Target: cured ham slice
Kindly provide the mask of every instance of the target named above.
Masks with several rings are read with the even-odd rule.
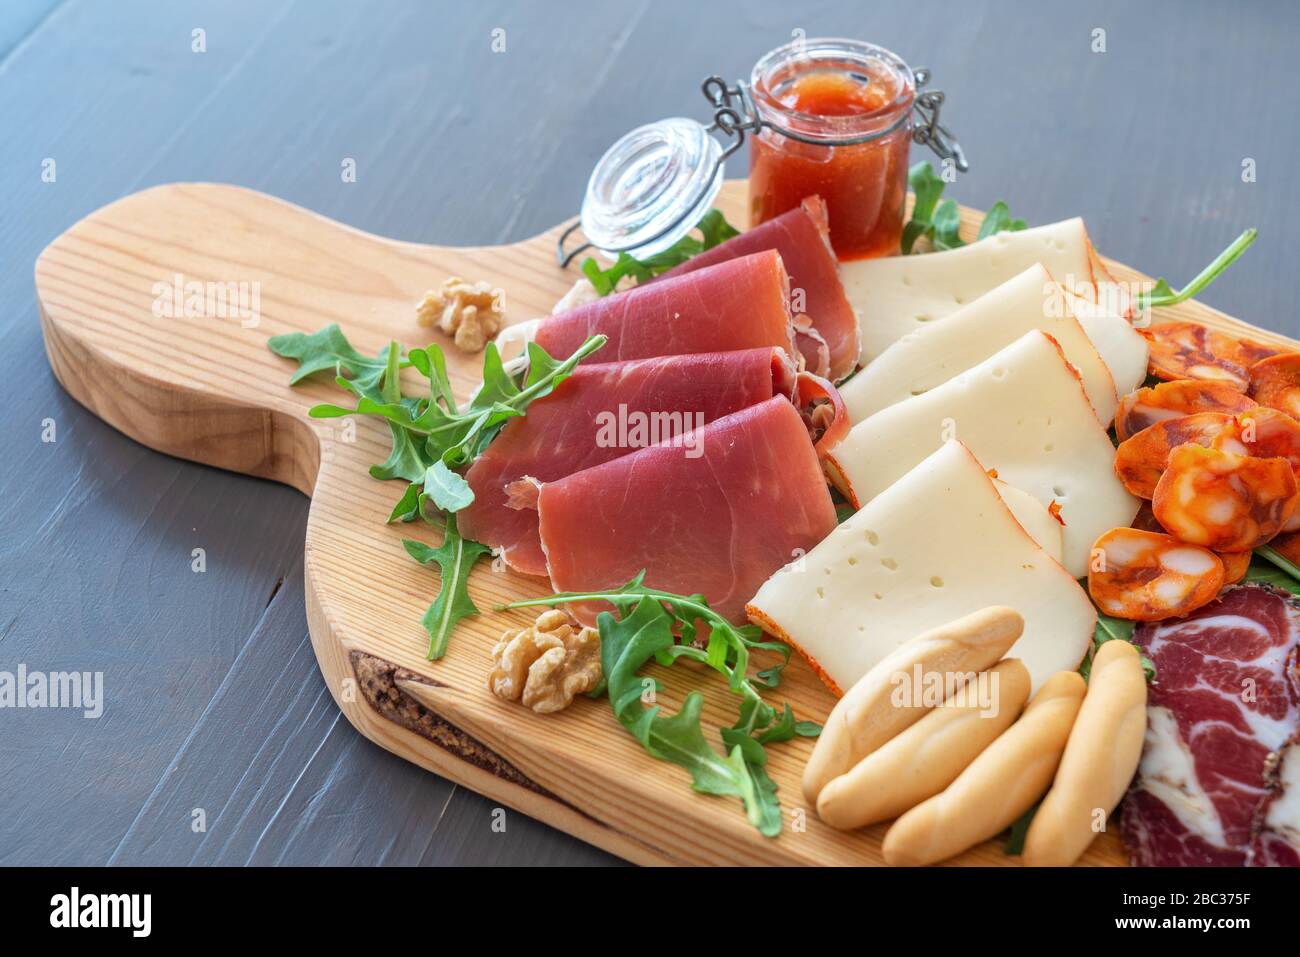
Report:
[[[718,613],[738,623],[745,622],[745,604],[772,573],[811,549],[836,527],[836,513],[808,433],[797,409],[783,398],[773,398],[719,419],[677,440],[636,452],[543,485],[537,500],[541,538],[554,588],[559,591],[592,591],[622,584],[645,568],[647,585],[682,594],[702,593]],[[574,608],[588,622],[599,609]],[[688,441],[702,452],[693,458],[685,454]]]
[[[512,419],[465,475],[476,500],[458,515],[459,530],[465,537],[499,548],[507,565],[526,574],[547,575],[535,510],[511,507],[507,487],[527,477],[546,483],[633,452],[775,396],[791,397],[795,384],[794,362],[780,349],[764,348],[579,366],[552,394],[532,404],[524,417]]]
[[[813,195],[804,199],[799,206],[690,259],[666,273],[660,279],[691,273],[727,260],[765,250],[777,250],[788,272],[794,296],[798,346],[808,370],[837,382],[849,375],[857,365],[860,346],[857,317],[845,294],[836,259],[830,245],[827,209],[821,197]]]
[[[1298,777],[1281,753],[1294,746],[1300,726],[1297,644],[1300,639],[1300,600],[1266,585],[1237,585],[1186,618],[1137,626],[1134,640],[1154,662],[1158,679],[1149,689],[1147,741],[1138,774],[1123,804],[1123,836],[1134,864],[1148,866],[1229,866],[1297,862],[1293,841],[1300,831]]]
[[[779,253],[769,250],[633,288],[539,321],[533,339],[554,357],[570,356],[591,335],[604,334],[610,338],[597,355],[601,362],[776,346],[795,356],[792,320],[789,313],[788,278]]]

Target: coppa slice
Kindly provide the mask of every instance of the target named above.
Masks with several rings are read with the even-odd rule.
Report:
[[[598,354],[601,362],[706,352],[717,352],[760,347],[778,347],[795,356],[792,322],[788,310],[788,280],[781,258],[775,251],[764,251],[618,293],[539,321],[533,339],[552,355],[568,356],[592,335],[603,334],[610,339]]]
[[[1159,680],[1149,687],[1147,743],[1138,773],[1123,806],[1122,834],[1134,864],[1144,866],[1239,866],[1251,862],[1251,848],[1260,814],[1277,796],[1268,776],[1277,752],[1293,739],[1300,724],[1296,665],[1297,641],[1300,636],[1300,602],[1267,586],[1243,585],[1225,590],[1221,597],[1183,619],[1137,626],[1133,640],[1154,662]]]
[[[1089,551],[1095,539],[1110,528],[1127,526],[1137,513],[1140,502],[1126,491],[1113,471],[1114,448],[1088,402],[1077,379],[1051,338],[1036,329],[971,369],[931,391],[888,408],[857,424],[827,459],[836,483],[852,502],[868,502],[952,436],[963,442],[987,469],[993,469],[1002,480],[1032,495],[1047,507],[1058,502],[1063,527],[1063,565],[1078,578],[1086,574]]]
[[[621,585],[644,568],[646,585],[681,594],[703,593],[714,609],[729,619],[743,622],[745,602],[775,570],[810,549],[836,527],[836,514],[814,448],[799,413],[787,399],[777,397],[723,417],[669,443],[644,449],[543,485],[537,500],[541,542],[556,591],[588,591]],[[584,617],[595,618],[591,609],[574,609]]]
[[[506,564],[523,573],[543,576],[548,574],[534,509],[512,507],[506,486],[525,477],[549,482],[687,432],[716,419],[778,395],[791,398],[796,377],[792,361],[782,350],[766,348],[722,353],[708,353],[579,366],[552,394],[530,405],[527,415],[511,420],[465,475],[476,500],[458,514],[458,529],[466,537],[500,549]]]
[[[1037,263],[943,319],[927,323],[892,344],[840,390],[852,420],[856,423],[883,409],[934,388],[983,361],[1028,332],[1038,328],[1052,336],[1078,372],[1089,400],[1103,424],[1110,425],[1118,403],[1117,385],[1106,364],[1074,315],[1068,297],[1043,265]],[[1123,319],[1112,315],[1107,318],[1131,332],[1136,348],[1145,358],[1145,342]]]
[[[840,271],[849,300],[858,313],[862,337],[861,362],[865,365],[900,338],[928,323],[945,317],[1039,262],[1059,281],[1089,300],[1099,300],[1098,283],[1111,281],[1092,250],[1082,219],[1077,218],[1016,232],[1001,232],[980,241],[954,250],[843,263]]]
[[[809,371],[839,381],[853,371],[858,362],[859,338],[857,318],[845,295],[837,262],[830,246],[826,205],[818,195],[804,199],[800,206],[689,259],[655,281],[697,271],[724,261],[766,250],[777,250],[789,274],[793,305],[804,307],[794,309],[796,326],[804,326],[803,317],[811,324],[811,331],[805,328],[797,332],[797,343]]]
[[[782,569],[764,583],[747,607],[751,620],[799,649],[831,688],[840,694],[897,647],[918,634],[993,604],[1016,608],[1024,620],[1024,633],[1007,654],[1022,660],[1037,687],[1053,672],[1076,669],[1091,644],[1096,621],[1096,609],[1072,575],[1038,546],[1008,510],[979,461],[959,442],[950,440],[834,530],[800,562]]]

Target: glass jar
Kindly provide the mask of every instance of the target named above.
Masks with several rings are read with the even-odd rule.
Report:
[[[918,84],[912,70],[899,56],[874,44],[844,39],[798,40],[770,52],[755,64],[750,79],[750,98],[761,127],[751,140],[749,194],[751,228],[798,206],[805,196],[819,194],[828,207],[831,242],[839,259],[858,259],[898,253],[906,198],[909,148],[913,138],[912,110]]]
[[[749,85],[741,80],[730,86],[718,75],[707,77],[700,88],[713,109],[713,122],[707,126],[690,119],[672,118],[645,125],[624,136],[604,154],[591,175],[579,219],[561,232],[556,245],[557,262],[565,268],[584,250],[592,249],[612,260],[621,252],[643,259],[670,247],[689,232],[712,203],[723,181],[725,163],[751,135],[750,227],[798,207],[804,198],[817,193],[828,206],[831,244],[840,260],[899,253],[911,141],[928,146],[944,161],[964,173],[969,166],[957,140],[939,121],[944,93],[928,87],[929,70],[913,70],[894,53],[866,42],[842,39],[797,40],[767,54],[754,66]],[[567,244],[580,228],[587,239],[572,249]],[[723,133],[725,146],[712,137]]]

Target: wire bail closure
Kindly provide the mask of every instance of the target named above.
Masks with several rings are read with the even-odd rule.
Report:
[[[747,131],[756,133],[765,127],[793,140],[815,146],[844,146],[857,145],[882,138],[896,131],[907,121],[909,114],[904,114],[886,128],[858,136],[834,140],[814,139],[760,118],[753,106],[747,84],[740,80],[730,88],[720,76],[714,75],[704,80],[701,87],[704,96],[714,108],[714,122],[708,127],[709,131],[717,130],[734,139],[723,152],[723,158],[732,154],[742,146]],[[963,150],[953,134],[938,121],[945,96],[941,90],[923,90],[932,76],[929,68],[920,68],[914,71],[917,93],[911,110],[920,119],[912,132],[913,141],[929,147],[943,160],[952,160],[958,171],[967,173],[969,166]]]
[[[968,172],[969,164],[961,147],[953,133],[939,122],[945,95],[942,90],[924,90],[931,78],[931,71],[925,67],[914,70],[916,92],[911,110],[903,113],[886,128],[861,135],[834,140],[814,139],[759,117],[746,82],[738,80],[732,87],[719,75],[708,76],[701,84],[702,93],[713,108],[713,121],[703,130],[709,134],[720,132],[727,141],[713,162],[708,181],[716,178],[727,160],[743,146],[747,133],[757,133],[766,127],[789,139],[815,146],[853,146],[873,141],[894,133],[915,115],[916,120],[912,133],[912,141],[929,147],[943,161],[951,161],[959,172]],[[566,243],[581,226],[580,219],[567,226],[556,242],[557,263],[564,269],[581,253],[594,247],[589,240],[571,250],[565,250]],[[681,229],[684,220],[691,213],[688,209],[651,237],[641,237],[640,243],[653,242]]]

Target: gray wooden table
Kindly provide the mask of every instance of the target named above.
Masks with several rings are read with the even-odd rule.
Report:
[[[72,710],[0,709],[0,864],[366,863],[614,864],[609,856],[515,813],[495,832],[491,802],[412,767],[365,741],[339,716],[315,668],[304,617],[301,555],[308,501],[287,488],[166,458],[125,439],[77,406],[57,386],[42,355],[31,267],[41,248],[80,217],[122,195],[167,180],[221,180],[264,190],[364,229],[416,242],[487,244],[521,239],[573,214],[594,159],[625,129],[667,115],[705,116],[697,85],[704,75],[744,76],[758,55],[799,31],[870,38],[933,70],[974,169],[953,191],[975,207],[1004,198],[1031,224],[1082,214],[1104,252],[1180,285],[1248,224],[1260,227],[1260,243],[1202,299],[1248,321],[1298,336],[1300,193],[1293,87],[1300,6],[1293,3],[852,2],[800,5],[778,0],[548,4],[227,0],[221,3],[7,0],[0,9],[0,333],[7,386],[0,456],[0,670],[103,672],[104,714],[93,721]],[[357,160],[357,182],[340,181],[343,158]],[[206,551],[206,572],[191,571],[192,548]]]

